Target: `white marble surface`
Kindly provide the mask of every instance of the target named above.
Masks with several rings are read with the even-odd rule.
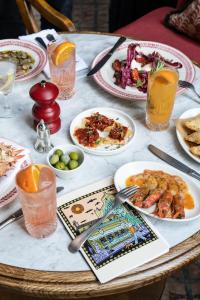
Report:
[[[52,136],[52,142],[56,145],[71,142],[69,136],[69,127],[70,123],[75,116],[83,110],[98,106],[105,106],[112,107],[123,110],[133,118],[137,126],[137,139],[133,145],[124,152],[115,156],[102,157],[87,155],[87,161],[85,168],[79,176],[73,180],[63,181],[59,179],[57,184],[65,187],[64,193],[68,192],[114,174],[118,167],[125,163],[132,161],[145,160],[160,161],[148,151],[147,145],[151,143],[161,148],[194,169],[200,172],[200,165],[189,157],[182,149],[177,140],[173,121],[169,130],[162,132],[152,132],[147,129],[144,124],[144,120],[145,102],[130,102],[113,97],[105,92],[93,82],[92,78],[87,78],[79,74],[76,84],[76,95],[69,101],[59,101],[62,111],[62,128],[58,133]],[[67,249],[70,238],[59,220],[58,227],[55,233],[48,238],[41,240],[35,239],[28,235],[24,228],[23,220],[19,220],[0,231],[0,263],[3,263],[20,267],[42,270],[59,271],[73,271],[86,270],[89,268],[79,253],[75,254],[70,254]],[[34,162],[45,162],[46,155],[38,154],[33,148],[33,144],[37,135],[32,128],[32,123],[31,110],[33,103],[28,95],[29,89],[33,84],[43,79],[42,74],[31,81],[16,84],[15,90],[13,96],[13,101],[17,101],[22,110],[22,115],[14,119],[0,119],[0,136],[11,139],[24,146],[30,148]],[[76,34],[67,36],[77,44],[79,54],[81,55],[88,65],[90,65],[95,56],[103,49],[114,44],[117,39],[116,37],[97,35]],[[174,224],[170,224],[166,222],[151,219],[161,233],[167,240],[172,247],[187,238],[199,230],[200,224],[200,218],[190,223]],[[186,109],[199,107],[191,91],[178,97],[177,98],[172,119],[179,117]],[[18,200],[0,209],[0,220],[2,220],[19,207],[19,203]],[[196,75],[195,84],[200,93],[200,70],[196,69]]]

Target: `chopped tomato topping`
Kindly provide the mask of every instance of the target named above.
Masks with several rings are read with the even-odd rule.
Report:
[[[94,147],[96,144],[96,142],[99,138],[99,134],[97,130],[93,128],[79,128],[75,130],[74,134],[77,138],[80,144],[84,145],[85,146]]]
[[[138,69],[134,68],[136,69],[132,69],[131,72],[132,79],[136,81],[139,79],[139,74]]]
[[[110,138],[115,139],[120,141],[124,140],[125,137],[128,130],[128,128],[124,126],[123,126],[120,124],[116,123],[114,127],[110,130],[109,135]]]
[[[105,116],[98,113],[98,112],[88,117],[86,117],[86,126],[89,127],[100,130],[100,131],[104,131],[106,127],[111,126],[113,125],[114,121],[115,120],[110,119]]]

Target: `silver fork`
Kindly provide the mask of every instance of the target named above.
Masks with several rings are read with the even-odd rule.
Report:
[[[199,99],[200,97],[200,96],[197,92],[193,84],[187,81],[179,80],[178,84],[179,84],[180,87],[184,88],[188,88],[192,90],[193,90],[193,91],[198,97]]]
[[[125,188],[123,189],[115,195],[115,201],[113,206],[111,210],[99,220],[86,230],[79,235],[70,243],[68,247],[69,251],[73,253],[77,252],[90,235],[92,234],[94,230],[98,228],[98,227],[113,211],[116,207],[128,200],[128,198],[134,194],[140,188],[137,186],[133,186],[131,187]]]

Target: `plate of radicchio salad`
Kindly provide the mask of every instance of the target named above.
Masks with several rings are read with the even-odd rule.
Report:
[[[184,80],[189,82],[193,81],[195,74],[195,69],[190,59],[184,54],[178,50],[170,46],[164,44],[148,41],[135,41],[124,43],[114,52],[112,56],[102,68],[93,76],[96,82],[105,90],[111,94],[118,97],[129,100],[146,100],[147,85],[148,79],[148,72],[157,70],[163,67],[175,68],[179,73],[180,80]],[[111,48],[107,48],[97,55],[92,64],[92,68],[102,59]],[[178,88],[177,94],[183,93],[185,89],[183,88]]]
[[[72,139],[74,143],[80,147],[86,152],[97,155],[110,155],[117,154],[125,150],[131,143],[135,137],[136,129],[135,125],[131,117],[125,113],[118,110],[106,107],[97,107],[85,111],[76,116],[72,122],[70,126],[70,134]]]
[[[174,222],[184,222],[193,220],[200,216],[200,208],[199,195],[200,189],[198,184],[187,175],[167,165],[157,162],[145,161],[129,162],[121,167],[115,172],[114,181],[116,188],[118,191],[126,187],[137,185],[139,189],[127,202],[137,210],[147,215],[160,220]]]

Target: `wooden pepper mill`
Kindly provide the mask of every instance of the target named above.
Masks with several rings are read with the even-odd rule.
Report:
[[[33,107],[32,109],[32,113],[34,120],[34,128],[36,129],[37,125],[40,121],[42,118],[47,125],[49,129],[51,134],[55,133],[59,130],[61,126],[60,111],[60,107],[57,102],[54,101],[57,97],[59,93],[59,91],[56,85],[50,82],[47,82],[43,80],[41,82],[36,84],[30,89],[29,93],[31,98],[36,102]]]

